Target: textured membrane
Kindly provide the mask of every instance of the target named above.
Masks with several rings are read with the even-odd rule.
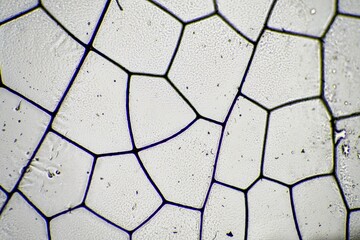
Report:
[[[253,239],[356,240],[360,238],[360,120],[359,76],[360,2],[356,0],[103,0],[96,1],[44,0],[0,0],[0,239],[60,239],[93,240],[101,239],[140,240],[174,239],[183,240]]]

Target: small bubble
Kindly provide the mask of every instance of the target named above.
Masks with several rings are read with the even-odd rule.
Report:
[[[334,84],[332,85],[333,89],[336,89],[338,87],[336,86],[338,85]]]
[[[337,72],[336,69],[332,69],[332,73],[335,74]]]
[[[54,174],[55,173],[53,173],[49,171],[48,170],[48,174],[47,174],[49,178],[53,178]]]
[[[316,9],[314,8],[313,7],[310,11],[311,16],[312,15],[315,15],[316,13]]]
[[[348,102],[346,101],[345,100],[344,105],[348,105]]]
[[[56,172],[55,172],[58,176],[61,172],[58,170],[56,170]]]
[[[342,144],[342,149],[343,153],[346,157],[349,156],[350,152],[350,146],[346,144],[344,144],[343,146]]]

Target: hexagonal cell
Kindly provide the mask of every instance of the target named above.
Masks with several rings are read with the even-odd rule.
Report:
[[[293,197],[298,225],[303,239],[345,239],[346,223],[346,210],[337,185],[333,177],[322,177],[310,180],[297,185],[293,189]]]
[[[350,208],[360,208],[360,142],[360,117],[354,117],[342,120],[336,122],[336,127],[338,130],[345,131],[346,135],[344,139],[339,142],[336,147],[336,157],[337,163],[336,167],[336,172],[339,179],[342,190],[344,191],[345,197]]]
[[[24,177],[20,183],[19,188],[46,216],[51,216],[81,203],[85,192],[93,160],[92,156],[88,154],[52,133],[49,133],[46,137],[39,150],[25,174]]]
[[[320,95],[320,49],[318,41],[301,37],[269,31],[265,31],[261,38],[243,87],[242,92],[246,95],[257,101],[264,106],[268,108],[273,108],[291,101],[302,99],[308,97],[316,96]]]
[[[245,235],[245,221],[246,223],[245,214],[245,199],[243,193],[223,186],[218,184],[213,184],[210,192],[208,200],[205,206],[204,212],[203,223],[203,231],[202,233],[203,239],[226,239],[229,237],[234,237],[234,239],[244,239]]]
[[[260,32],[264,26],[265,21],[269,10],[273,0],[244,0],[240,1],[236,0],[217,0],[217,4],[219,9],[220,14],[222,15],[238,30],[254,41],[256,41],[259,36]]]
[[[69,240],[74,239],[112,239],[125,240],[129,239],[129,235],[125,232],[113,226],[91,213],[87,210],[83,208],[79,208],[75,210],[59,216],[51,220],[50,225],[51,239]]]
[[[169,11],[181,19],[182,21],[187,22],[200,18],[206,15],[210,14],[215,11],[213,0],[204,0],[200,1],[196,0],[170,0],[172,1],[166,0],[152,0],[152,1],[157,3],[164,7]]]
[[[47,234],[46,223],[44,219],[17,193],[14,193],[0,216],[0,239],[36,239],[40,240],[44,239],[48,239]]]
[[[78,38],[85,43],[88,43],[91,37],[96,26],[98,20],[101,14],[106,1],[105,0],[95,1],[82,0],[72,1],[45,0],[44,0],[41,2],[45,8],[68,30],[72,33]]]
[[[196,116],[192,109],[187,104],[175,91],[167,81],[163,78],[143,76],[132,76],[130,82],[129,108],[131,124],[135,142],[138,148],[160,141],[178,132],[191,122]]]
[[[203,120],[198,120],[188,129],[176,137],[166,142],[139,152],[140,157],[149,174],[159,189],[167,200],[192,207],[201,208],[204,202],[211,181],[214,163],[221,130],[220,126],[214,124]]]
[[[115,65],[106,60],[92,51],[87,57],[76,79],[66,97],[53,123],[53,128],[64,135],[77,142],[86,148],[96,153],[105,153],[131,150],[132,148],[128,127],[126,108],[126,100],[127,74]]]
[[[38,3],[38,1],[36,0],[24,0],[20,1],[16,0],[8,0],[4,1],[1,1],[0,4],[0,10],[1,8],[0,15],[0,22],[12,17],[29,9],[36,6]]]
[[[128,230],[133,230],[150,216],[161,204],[162,200],[143,172],[135,156],[131,154],[126,155],[120,155],[108,157],[103,157],[98,159],[96,164],[89,191],[86,200],[86,205],[102,216],[116,224]]]
[[[25,167],[39,142],[41,139],[50,120],[50,116],[37,108],[23,99],[0,87],[0,124],[1,128],[0,135],[0,185],[6,190],[10,192],[13,188],[18,180],[22,171],[23,167]]]
[[[268,24],[269,26],[280,30],[284,29],[284,30],[296,32],[302,34],[306,34],[315,36],[319,37],[323,34],[335,13],[336,0],[304,0],[300,1],[294,0],[278,0],[274,8]]]
[[[218,121],[223,121],[228,112],[229,108],[237,93],[244,73],[254,45],[249,43],[234,31],[223,21],[217,15],[206,19],[186,26],[185,31],[176,56],[169,73],[169,78],[202,115]]]
[[[350,213],[350,221],[349,225],[350,229],[349,230],[350,236],[350,240],[356,240],[360,239],[360,210],[358,210]]]
[[[259,175],[260,171],[264,137],[266,124],[267,112],[242,97],[239,97],[236,102],[228,120],[224,133],[217,163],[216,173],[215,177],[217,180],[236,187],[244,189],[254,182]]]
[[[349,14],[360,15],[360,5],[358,1],[359,0],[339,0],[339,11],[342,13]]]
[[[248,231],[248,239],[268,239],[272,236],[277,239],[299,239],[296,229],[292,210],[289,189],[276,183],[266,180],[261,179],[252,187],[248,193],[248,206],[249,210]]]
[[[325,54],[324,60],[325,62],[325,97],[335,117],[342,116],[358,112],[360,112],[360,95],[358,90],[360,89],[360,81],[358,80],[360,77],[360,61],[359,54],[360,48],[359,44],[360,34],[360,19],[342,16],[338,16],[331,27],[324,40]]]
[[[323,104],[319,99],[299,103],[282,108],[271,113],[266,145],[264,163],[264,175],[278,180],[288,184],[292,184],[308,177],[331,172],[333,161],[333,151],[332,136],[330,122],[330,118]]]
[[[168,65],[177,43],[182,26],[179,22],[153,4],[147,1],[137,0],[121,0],[122,11],[118,6],[116,1],[111,1],[109,8],[102,23],[93,46],[123,66],[133,72],[137,72],[159,74],[163,74],[167,71]]]
[[[5,192],[1,189],[0,190],[0,210],[3,206],[3,205],[5,202],[7,198],[7,196]]]
[[[26,15],[4,25],[0,29],[0,39],[2,39],[0,46],[2,50],[0,53],[0,61],[2,65],[1,73],[4,84],[28,98],[34,101],[50,111],[54,110],[63,94],[77,66],[84,51],[83,47],[77,43],[53,21],[49,18],[43,10],[38,9]]]
[[[176,239],[180,240],[185,239],[199,239],[200,227],[200,211],[196,211],[183,208],[167,204],[166,204],[153,217],[133,234],[132,239],[136,240],[159,239]]]

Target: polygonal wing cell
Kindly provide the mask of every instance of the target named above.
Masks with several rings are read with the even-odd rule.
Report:
[[[25,173],[24,177],[20,183],[19,188],[46,216],[51,216],[81,203],[87,186],[93,160],[92,156],[88,154],[52,133],[48,133],[38,152],[32,161],[30,166]]]
[[[187,239],[191,240],[199,239],[200,229],[200,211],[196,211],[183,208],[167,204],[161,208],[159,212],[140,228],[133,233],[132,239],[137,240],[160,239],[169,239],[180,240]]]
[[[168,1],[170,0],[153,0],[151,1],[155,2],[164,7],[169,11],[185,22],[194,21],[192,20],[198,19],[213,12],[214,12],[214,5],[213,0],[174,0]]]
[[[323,34],[335,13],[336,5],[336,0],[304,0],[300,1],[296,0],[278,0],[274,8],[268,24],[270,27],[275,28],[280,30],[284,30],[309,35],[320,37]]]
[[[121,10],[115,1],[111,1],[94,43],[94,47],[132,72],[137,72],[159,74],[164,74],[167,69],[178,40],[182,26],[180,22],[176,20],[150,2],[141,0],[121,0]]]
[[[232,237],[235,239],[244,239],[245,235],[246,216],[245,201],[244,195],[242,192],[231,189],[218,184],[213,184],[211,188],[209,196],[207,202],[205,206],[203,220],[203,231],[202,233],[203,239],[226,239]]]
[[[273,0],[217,0],[217,4],[219,9],[219,13],[233,25],[237,30],[245,35],[254,41],[258,38],[261,31],[263,27],[269,10],[273,1]]]
[[[4,25],[0,29],[0,56],[2,80],[7,86],[29,98],[48,110],[53,111],[56,107],[66,88],[77,66],[84,51],[83,47],[77,43],[63,30],[54,22],[50,19],[43,10],[36,10]]]
[[[273,108],[291,101],[320,95],[320,53],[319,42],[314,40],[271,31],[265,31],[261,38],[244,84],[242,92],[249,97],[255,100],[267,108]]]
[[[0,15],[0,22],[7,19],[8,18],[10,18],[27,10],[31,8],[36,6],[38,3],[38,1],[36,0],[24,0],[20,1],[16,0],[5,0],[1,1],[0,2],[0,10],[1,8]]]
[[[307,181],[295,186],[293,189],[293,199],[295,207],[296,216],[300,231],[303,239],[345,239],[346,217],[346,210],[337,184],[332,176],[317,178]]]
[[[340,182],[341,187],[344,192],[345,197],[350,208],[351,209],[356,208],[360,208],[360,141],[360,117],[355,117],[351,118],[345,119],[336,122],[336,128],[341,132],[345,132],[345,138],[338,142],[336,149],[336,172]]]
[[[140,157],[145,167],[159,189],[164,195],[165,199],[181,204],[198,208],[202,207],[211,181],[217,148],[220,136],[220,126],[214,124],[203,120],[198,120],[186,131],[166,142],[140,152]]]
[[[237,92],[242,80],[243,75],[252,51],[253,46],[234,31],[222,20],[217,15],[186,26],[179,48],[169,72],[169,78],[184,95],[193,105],[201,115],[219,121],[223,121]]]
[[[82,0],[72,1],[45,0],[44,0],[41,2],[45,8],[68,30],[78,38],[85,43],[88,43],[92,35],[102,11],[106,1],[105,0],[95,1]]]
[[[96,153],[103,153],[125,151],[132,149],[128,127],[126,108],[126,98],[127,74],[119,68],[94,52],[90,52],[85,61],[63,103],[53,123],[53,128],[59,132],[80,144],[86,148]]]
[[[135,156],[131,154],[126,155],[121,155],[98,158],[96,164],[89,191],[86,200],[86,205],[102,216],[116,224],[128,230],[133,230],[148,218],[162,203],[162,199],[156,191],[141,168]]]
[[[360,96],[359,92],[360,86],[360,60],[359,56],[360,48],[359,42],[360,36],[360,19],[342,16],[338,16],[331,27],[324,41],[325,53],[325,97],[333,113],[336,117],[360,112]]]
[[[265,133],[267,112],[240,96],[236,101],[228,120],[224,132],[218,159],[215,178],[219,181],[240,188],[245,189],[256,180],[259,175],[260,171],[264,137]]]
[[[51,220],[50,225],[51,239],[67,240],[78,239],[107,239],[128,240],[130,236],[125,232],[115,227],[103,220],[99,218],[87,210],[83,208],[79,208],[75,210],[59,216]]]
[[[270,121],[266,143],[264,163],[264,175],[288,184],[292,184],[308,177],[331,172],[333,163],[333,151],[332,136],[330,122],[330,117],[326,111],[323,103],[319,100],[312,100],[310,101],[302,102],[279,109],[271,113],[269,121]]]
[[[350,240],[356,240],[360,239],[360,210],[356,210],[358,211],[353,211],[350,213],[349,222],[350,222],[349,225],[350,229],[349,230],[350,236]]]
[[[359,0],[339,0],[339,10],[341,13],[350,14],[359,15],[360,17],[360,5],[358,1]]]
[[[299,239],[296,228],[292,211],[289,189],[279,184],[266,180],[261,179],[248,191],[248,213],[249,217],[248,224],[248,239],[268,239],[272,236],[277,239]]]
[[[13,188],[18,180],[23,169],[25,167],[42,137],[51,117],[25,100],[0,87],[0,154],[0,185],[6,190],[10,192]]]
[[[0,239],[30,239],[43,240],[48,239],[47,234],[46,223],[40,214],[36,212],[36,210],[29,205],[20,194],[14,193],[0,216]]]
[[[188,105],[164,78],[141,76],[135,76],[133,75],[130,80],[129,109],[132,129],[136,146],[139,148],[165,139],[178,132],[189,124],[196,116],[192,109]]]

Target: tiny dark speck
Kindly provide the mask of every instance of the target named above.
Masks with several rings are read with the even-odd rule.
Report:
[[[226,236],[233,237],[233,235],[231,231],[225,234],[228,235]]]
[[[90,25],[90,22],[86,23],[89,25]]]

